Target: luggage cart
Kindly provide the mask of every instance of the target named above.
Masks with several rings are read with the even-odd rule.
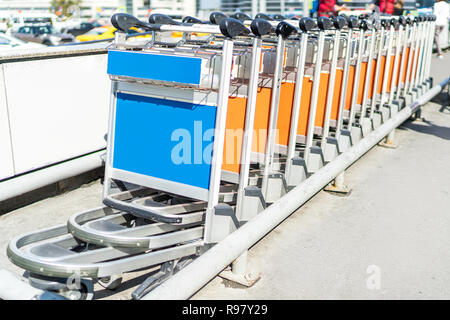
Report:
[[[265,191],[266,201],[271,202],[278,199],[282,194],[305,179],[307,174],[306,163],[300,156],[302,145],[306,143],[306,135],[298,136],[300,123],[305,132],[308,125],[308,118],[315,119],[315,115],[310,115],[310,107],[316,109],[316,103],[312,103],[313,81],[309,80],[313,73],[313,62],[322,60],[323,52],[327,53],[326,62],[331,59],[332,46],[333,40],[329,35],[326,40],[326,46],[320,43],[325,41],[325,33],[332,25],[331,21],[325,17],[318,20],[319,28],[314,20],[307,18],[302,18],[298,21],[288,21],[294,23],[298,23],[301,34],[300,38],[294,37],[287,37],[283,46],[278,45],[276,71],[274,78],[278,81],[279,85],[273,86],[271,98],[270,128],[276,128],[277,132],[269,136],[265,149],[266,153],[264,166],[263,189],[271,187],[271,192]],[[322,90],[328,88],[328,71],[319,73],[314,90],[319,91],[320,78],[322,80]],[[325,112],[325,99],[320,107],[321,114],[317,116],[319,124]],[[322,128],[312,123],[311,127],[316,127],[310,135],[312,140],[312,135],[321,132]],[[291,23],[282,25],[292,33],[296,33]],[[321,70],[322,63],[319,61],[317,70]],[[283,58],[283,52],[280,48],[285,49]],[[317,97],[320,93],[314,92]],[[284,63],[280,62],[284,59]]]
[[[315,135],[321,135],[323,132],[327,90],[329,82],[329,71],[328,66],[332,57],[333,47],[333,41],[332,34],[330,30],[333,26],[333,22],[329,19],[324,17],[318,17],[317,22],[318,29],[316,38],[309,42],[309,50],[312,54],[308,56],[308,51],[307,53],[305,74],[302,80],[301,86],[302,90],[301,94],[300,105],[294,107],[299,107],[296,134],[296,146],[294,146],[292,138],[290,148],[298,151],[297,156],[302,159],[305,172],[300,176],[304,179],[321,168],[324,164],[323,154],[321,149],[319,140],[314,140]]]
[[[109,51],[108,72],[112,78],[110,125],[108,137],[108,151],[105,169],[104,202],[107,206],[70,217],[68,224],[20,236],[12,240],[8,248],[8,256],[12,262],[28,271],[30,283],[43,289],[57,291],[69,298],[84,298],[92,296],[92,279],[98,279],[106,286],[119,282],[121,273],[160,264],[166,264],[166,274],[173,273],[177,265],[198,254],[205,244],[217,242],[232,231],[223,222],[223,217],[228,220],[233,219],[236,190],[233,185],[221,184],[223,146],[233,54],[233,38],[242,35],[246,36],[250,31],[235,20],[224,20],[219,27],[208,27],[169,25],[147,25],[127,15],[115,15],[112,23],[124,30],[134,25],[161,32],[173,30],[189,32],[224,33],[221,54],[201,51],[190,52],[151,47],[141,51],[127,50],[123,45],[120,32],[116,37],[116,47]],[[180,128],[189,131],[193,119],[201,119],[203,125],[217,131],[210,147],[211,161],[197,166],[175,167],[172,150],[164,149],[157,139],[171,138],[170,134]],[[119,193],[112,193],[111,184],[116,179],[123,182],[128,182],[145,187]],[[80,277],[87,284],[78,289],[67,288],[66,280],[74,275]],[[178,73],[180,67],[189,72]],[[201,149],[202,155],[209,152]],[[154,68],[142,68],[147,65]],[[213,76],[215,71],[219,78]]]
[[[284,37],[279,35],[277,50],[275,54],[275,70],[272,84],[270,110],[268,121],[268,132],[266,144],[264,149],[265,153],[263,166],[264,170],[262,184],[263,193],[267,202],[273,202],[283,195],[288,189],[306,178],[306,163],[299,155],[299,143],[305,144],[307,135],[301,136],[297,135],[299,122],[306,130],[310,106],[316,109],[316,104],[312,102],[311,96],[313,87],[309,74],[305,75],[305,71],[312,73],[313,55],[317,55],[320,62],[324,51],[328,53],[326,61],[330,61],[332,38],[328,37],[326,51],[323,44],[318,48],[318,44],[325,41],[325,31],[331,27],[331,21],[325,18],[319,18],[319,30],[314,20],[307,18],[303,18],[298,21],[291,21],[299,24],[299,28],[302,33],[301,40],[295,36],[289,37],[290,34],[295,34],[299,31],[289,23],[281,23],[277,26],[287,31]],[[316,83],[317,91],[319,87],[320,78],[322,78],[322,88],[327,88],[328,73],[319,71],[319,77]],[[301,166],[300,171],[291,170],[293,156],[302,160],[293,162]],[[317,118],[323,117],[325,105],[321,103],[321,113]],[[310,135],[320,132],[321,128],[315,128],[315,132]],[[307,56],[309,56],[309,65],[307,66]],[[312,37],[308,40],[308,31]],[[317,63],[320,70],[322,63]],[[319,38],[314,37],[318,32]],[[314,119],[314,115],[310,115],[311,119]],[[261,109],[267,110],[267,106]],[[316,96],[320,95],[316,92]]]
[[[297,29],[289,23],[282,21],[277,25],[277,48],[275,58],[275,65],[271,91],[270,109],[269,113],[267,131],[267,137],[264,152],[264,159],[262,177],[262,192],[267,202],[274,202],[287,192],[285,178],[274,170],[276,150],[275,151],[278,125],[281,93],[282,89],[284,95],[288,94],[286,91],[293,87],[285,81],[283,86],[283,67],[286,54],[286,41],[291,35],[297,33]]]
[[[395,35],[395,48],[394,69],[392,77],[390,81],[389,87],[390,91],[388,102],[393,108],[394,112],[398,112],[400,109],[398,102],[394,102],[395,97],[399,89],[400,75],[402,70],[403,48],[403,39],[405,36],[406,19],[403,15],[398,18],[398,27],[397,31]]]
[[[357,38],[355,39],[354,34],[360,27],[360,21],[354,17],[346,17],[347,21],[347,32],[343,34],[345,38],[345,57],[343,62],[342,77],[339,81],[341,85],[336,88],[340,91],[339,95],[337,116],[336,123],[336,130],[335,137],[337,141],[340,152],[345,152],[352,146],[351,131],[346,128],[343,120],[348,117],[351,104],[351,97],[353,86],[353,82],[355,74],[354,58],[356,49]]]
[[[372,94],[372,88],[374,81],[375,69],[376,65],[375,54],[375,46],[377,39],[377,32],[379,28],[377,24],[372,22],[367,22],[363,28],[366,31],[370,31],[370,35],[366,42],[366,52],[363,61],[364,76],[362,76],[361,81],[363,84],[362,96],[360,102],[360,114],[358,119],[358,123],[361,128],[362,137],[365,137],[374,129],[373,124],[373,120],[368,111],[368,107],[369,93]]]
[[[348,114],[344,113],[344,118],[347,123],[346,129],[350,134],[351,139],[350,142],[352,146],[356,144],[363,138],[363,128],[357,118],[357,114],[361,115],[362,107],[361,109],[363,91],[364,87],[368,64],[368,61],[364,61],[366,49],[370,49],[366,36],[366,32],[369,28],[369,25],[366,20],[361,20],[360,18],[356,31],[356,38],[353,52],[355,55],[350,64],[350,82],[347,89],[351,89],[346,98],[348,107]]]
[[[379,103],[381,102],[383,83],[385,78],[386,68],[388,65],[387,60],[391,58],[387,56],[388,51],[388,46],[391,41],[389,36],[386,32],[390,24],[387,19],[382,19],[380,25],[376,47],[375,49],[376,53],[375,58],[376,62],[374,62],[375,66],[375,71],[373,75],[373,81],[370,90],[370,106],[369,117],[372,121],[373,128],[376,129],[385,121],[387,121],[389,115],[388,111]]]
[[[411,29],[412,21],[408,16],[405,20],[405,28],[402,43],[399,74],[398,76],[396,93],[393,103],[398,105],[400,110],[404,105],[404,101],[400,100],[401,96],[403,99],[403,93],[405,89],[410,52],[411,51],[410,46],[411,37],[412,33],[412,27]]]
[[[324,101],[325,105],[322,105],[323,115],[318,114],[318,119],[316,117],[316,127],[319,119],[318,127],[322,128],[320,145],[323,155],[323,160],[325,164],[333,160],[339,153],[338,142],[336,138],[330,134],[331,127],[335,128],[336,125],[338,106],[334,101],[338,102],[337,98],[340,92],[340,82],[342,79],[342,68],[338,67],[343,63],[344,42],[341,36],[341,32],[347,25],[347,21],[344,17],[339,16],[331,18],[335,29],[332,41],[332,46],[331,61],[322,69],[328,70],[325,76],[326,81],[319,92],[319,96],[326,97]]]

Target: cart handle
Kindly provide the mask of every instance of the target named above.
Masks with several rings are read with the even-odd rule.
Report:
[[[291,35],[295,33],[297,33],[297,29],[295,27],[288,23],[284,21],[281,21],[277,26],[275,31],[277,35],[277,36],[281,36],[284,39],[286,39]]]
[[[195,24],[204,24],[206,23],[197,18],[191,16],[187,16],[182,19],[183,24],[184,23]]]
[[[250,28],[253,34],[257,37],[261,37],[264,35],[270,34],[273,30],[274,29],[272,25],[269,21],[259,18],[257,18],[252,21]]]
[[[359,28],[359,19],[355,18],[357,17],[350,16],[352,17],[346,17],[348,26],[351,29],[355,29]]]
[[[317,20],[317,24],[320,30],[322,30],[322,31],[331,29],[331,28],[333,25],[332,21],[329,18],[325,17],[319,17]]]
[[[281,21],[286,19],[285,16],[284,16],[280,14],[274,14],[273,17],[274,21],[275,20]]]
[[[250,34],[250,30],[240,21],[236,19],[232,18],[225,18],[220,21],[219,27],[222,34],[229,38],[233,38],[237,36],[244,36]]]
[[[299,21],[299,27],[303,32],[307,32],[317,27],[317,26],[316,22],[312,19],[308,17],[302,17]]]
[[[256,13],[255,19],[263,19],[269,21],[273,21],[273,20],[269,15],[262,13],[258,13],[257,15]]]
[[[347,21],[344,17],[340,16],[332,16],[331,19],[335,28],[335,29],[340,30],[347,26]]]
[[[132,27],[139,27],[146,30],[153,31],[168,31],[191,32],[201,32],[215,34],[222,34],[228,37],[235,37],[241,35],[246,35],[250,34],[250,30],[247,28],[238,20],[230,18],[225,18],[235,20],[233,21],[229,21],[219,25],[193,24],[186,25],[180,24],[175,25],[157,24],[152,24],[144,22],[131,15],[123,13],[116,13],[111,18],[111,24],[119,30],[126,31]],[[163,22],[164,18],[161,16],[157,16],[158,22]]]
[[[251,17],[246,14],[242,12],[236,12],[236,13],[230,16],[230,17],[238,20],[242,22],[249,20],[252,20]]]
[[[177,25],[181,25],[182,24],[178,22],[166,15],[162,14],[155,13],[155,14],[150,15],[148,21],[151,24]]]
[[[209,19],[211,23],[215,25],[219,25],[220,23],[223,19],[228,18],[226,17],[228,16],[221,12],[212,12],[210,15]]]

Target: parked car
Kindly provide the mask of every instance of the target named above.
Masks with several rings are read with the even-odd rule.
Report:
[[[7,35],[4,33],[0,32],[0,50],[12,49],[19,48],[36,48],[45,47],[45,46],[40,44],[34,43],[28,43],[21,40],[17,38]]]
[[[77,36],[84,34],[91,30],[95,28],[102,27],[102,25],[96,22],[82,22],[79,26],[64,30],[66,31],[64,32],[71,34],[76,37]]]
[[[18,28],[28,25],[35,24],[44,24],[52,26],[57,32],[61,32],[62,28],[63,29],[71,28],[79,23],[79,21],[74,19],[68,19],[64,21],[59,17],[52,13],[48,12],[36,12],[30,11],[32,12],[9,13],[8,15],[10,22],[12,25],[12,31],[17,32]]]
[[[58,45],[66,43],[70,43],[75,41],[75,37],[73,35],[65,33],[57,33],[52,26],[48,25],[39,25],[33,24],[33,25],[20,26],[16,33],[15,31],[12,35],[24,41],[32,42],[41,43],[45,45]]]
[[[88,41],[102,40],[107,39],[114,38],[115,34],[115,32],[118,30],[114,27],[110,26],[111,27],[98,27],[93,29],[82,35],[77,36],[76,39],[81,42]],[[128,32],[128,34],[134,34],[142,32],[142,31],[138,29],[133,27]],[[150,37],[150,35],[149,34],[142,36],[138,36],[139,38],[144,37]]]

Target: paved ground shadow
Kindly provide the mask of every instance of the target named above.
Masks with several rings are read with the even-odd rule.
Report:
[[[422,133],[424,134],[433,135],[442,139],[450,140],[450,127],[438,125],[430,121],[423,118],[418,121],[416,120],[408,120],[401,126],[397,129],[410,130]]]

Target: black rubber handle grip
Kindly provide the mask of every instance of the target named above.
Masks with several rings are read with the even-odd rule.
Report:
[[[395,28],[397,28],[399,24],[399,23],[398,19],[394,18],[391,18],[390,23],[391,26]]]
[[[284,16],[280,14],[274,14],[273,17],[274,20],[280,21],[285,20],[285,16]]]
[[[347,21],[347,24],[350,29],[355,29],[359,28],[359,23],[360,23],[359,19],[356,18],[356,17],[350,16],[352,17],[346,17]]]
[[[338,16],[332,16],[331,19],[335,28],[335,29],[340,30],[347,26],[347,21],[344,17]]]
[[[229,38],[233,38],[237,36],[242,36],[247,35],[251,32],[250,31],[242,22],[236,19],[232,18],[225,18],[220,21],[219,27],[223,35]]]
[[[201,20],[197,18],[191,16],[187,16],[182,19],[183,24],[184,23],[195,24],[203,24],[205,23]]]
[[[263,13],[259,13],[255,15],[255,19],[263,19],[269,21],[273,21],[273,19],[268,15]]]
[[[211,23],[215,25],[219,25],[221,21],[227,17],[224,13],[220,12],[212,12],[210,15],[209,19]]]
[[[307,32],[317,27],[317,26],[316,22],[312,19],[308,17],[302,17],[299,21],[299,27],[303,32]]]
[[[331,29],[333,25],[332,21],[329,18],[325,17],[319,17],[317,20],[317,26],[318,26],[321,31],[322,29],[322,31]]]
[[[168,16],[163,14],[160,14],[156,13],[158,14],[153,14],[149,16],[148,22],[152,24],[159,24],[164,25],[162,24],[169,25],[179,25],[181,24]]]
[[[288,23],[284,21],[281,21],[277,26],[275,31],[277,35],[283,37],[281,38],[286,39],[291,35],[297,32],[297,30],[295,27]]]
[[[361,20],[360,25],[360,29],[366,31],[372,29],[372,23],[370,21],[366,20]]]
[[[236,13],[230,16],[230,17],[238,20],[243,22],[245,21],[252,20],[251,17],[244,13],[240,12],[236,12]]]
[[[406,18],[403,16],[399,16],[399,19],[398,20],[401,25],[404,26],[406,25]]]
[[[253,34],[257,37],[261,37],[265,35],[270,34],[273,30],[273,28],[270,22],[266,20],[259,18],[257,18],[252,21],[250,28]]]
[[[111,22],[113,26],[119,30],[124,32],[128,31],[131,27],[139,27],[146,30],[156,31],[159,30],[159,25],[152,25],[144,22],[131,15],[124,13],[115,13],[111,18]]]

